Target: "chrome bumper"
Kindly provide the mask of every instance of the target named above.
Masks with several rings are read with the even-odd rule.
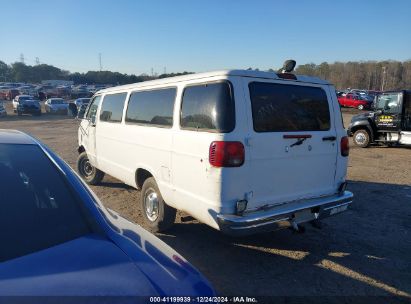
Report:
[[[229,235],[239,236],[271,231],[287,227],[294,223],[299,224],[317,219],[325,218],[342,212],[346,210],[353,200],[353,194],[347,190],[341,195],[337,195],[312,199],[299,201],[290,202],[282,205],[274,206],[268,209],[247,213],[241,216],[230,214],[217,214],[217,221],[221,231]]]

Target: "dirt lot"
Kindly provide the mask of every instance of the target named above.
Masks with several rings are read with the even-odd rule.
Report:
[[[344,296],[399,295],[411,300],[411,149],[378,147],[363,149],[352,147],[350,158],[348,178],[350,182],[349,189],[355,193],[355,202],[349,211],[333,218],[325,219],[321,231],[308,225],[305,234],[298,234],[288,230],[242,238],[230,238],[196,221],[178,223],[169,233],[157,235],[194,264],[213,284],[220,294],[230,295],[323,296]],[[76,160],[76,138],[78,122],[70,118],[47,116],[36,117],[11,115],[7,118],[0,120],[0,128],[18,129],[30,133],[39,138],[53,149],[74,168]],[[102,185],[92,187],[105,205],[115,210],[131,221],[141,223],[138,205],[139,192],[110,177],[106,177]],[[354,112],[345,110],[344,117],[346,126]],[[9,103],[7,107],[11,114]]]

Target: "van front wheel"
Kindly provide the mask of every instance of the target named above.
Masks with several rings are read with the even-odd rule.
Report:
[[[169,206],[165,202],[162,197],[156,182],[154,178],[152,177],[146,179],[141,190],[140,203],[141,208],[145,224],[149,227],[152,232],[159,232],[164,231],[172,227],[175,221],[176,215],[176,209]]]
[[[91,185],[95,185],[101,182],[104,177],[104,172],[103,172],[91,165],[86,152],[82,152],[79,156],[77,162],[77,169],[82,178],[86,181],[86,183]]]

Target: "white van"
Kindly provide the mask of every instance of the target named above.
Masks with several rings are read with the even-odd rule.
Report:
[[[314,77],[300,76],[285,72],[277,73],[243,70],[229,70],[181,76],[115,87],[98,91],[91,100],[78,131],[79,153],[78,172],[90,185],[100,182],[106,173],[141,191],[141,202],[136,202],[143,211],[144,220],[153,231],[167,230],[174,223],[177,209],[184,211],[200,221],[231,235],[242,235],[271,230],[290,225],[297,230],[301,223],[315,221],[345,211],[352,201],[353,194],[345,190],[348,149],[348,141],[334,87],[327,82]]]

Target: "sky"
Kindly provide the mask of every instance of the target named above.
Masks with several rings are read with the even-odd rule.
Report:
[[[410,18],[411,0],[277,0],[88,0],[0,0],[0,60],[9,64],[20,60],[22,53],[26,64],[34,65],[36,56],[42,62],[73,72],[84,72],[90,70],[99,70],[99,53],[101,53],[103,69],[129,74],[154,73],[189,71],[198,72],[225,69],[250,67],[262,69],[279,68],[286,59],[295,59],[298,64],[343,61],[378,60],[397,60],[402,61],[411,59],[411,25]]]

